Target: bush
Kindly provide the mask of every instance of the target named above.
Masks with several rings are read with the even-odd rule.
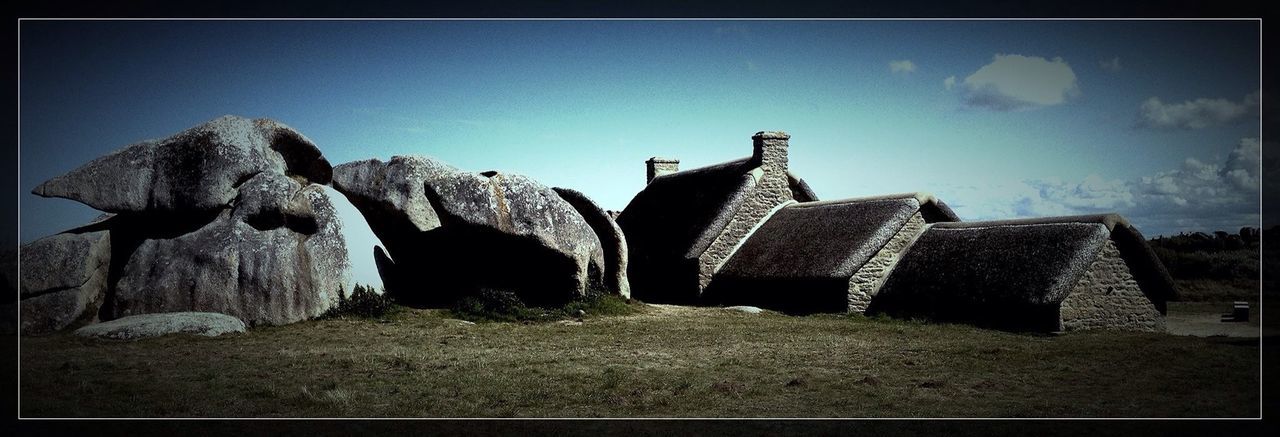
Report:
[[[539,319],[541,314],[525,305],[516,294],[510,291],[491,289],[482,289],[473,295],[465,296],[456,301],[450,311],[454,317],[465,320],[480,321],[511,321],[534,320]]]
[[[614,295],[607,295],[597,294],[580,301],[571,302],[564,307],[563,312],[567,315],[574,316],[580,310],[584,311],[587,315],[612,316],[627,315],[639,312],[636,305],[629,299]]]
[[[557,308],[529,307],[513,292],[505,290],[483,289],[473,295],[460,298],[449,310],[449,316],[470,321],[529,322],[547,322],[577,317],[578,312],[582,311],[591,316],[611,316],[631,314],[639,311],[628,299],[612,295],[592,294],[585,298],[571,302]]]
[[[387,314],[392,309],[394,302],[389,294],[375,292],[371,286],[363,286],[356,284],[349,298],[339,289],[339,301],[338,305],[328,310],[322,317],[331,318],[348,316],[372,318],[379,318]]]

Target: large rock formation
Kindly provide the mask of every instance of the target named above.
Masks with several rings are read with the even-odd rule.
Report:
[[[311,141],[292,128],[268,119],[249,119],[227,115],[161,140],[152,140],[130,145],[92,161],[68,173],[49,180],[36,187],[32,193],[46,197],[60,197],[78,201],[97,209],[110,212],[159,212],[180,213],[224,208],[237,194],[236,187],[254,175],[263,172],[295,176],[312,183],[326,184],[330,180],[331,167]]]
[[[605,287],[624,297],[630,297],[630,285],[626,275],[628,259],[628,249],[624,234],[611,215],[584,194],[572,189],[556,187],[555,192],[576,209],[579,213],[593,229],[602,246],[605,265],[604,272]]]
[[[271,120],[224,116],[166,139],[133,144],[38,186],[34,194],[69,198],[116,214],[74,230],[23,246],[23,332],[32,333],[61,329],[76,321],[104,321],[137,314],[186,311],[218,312],[236,317],[249,324],[285,324],[319,315],[336,303],[339,293],[351,289],[349,258],[331,200],[319,184],[330,181],[331,168],[314,144],[292,129]]]
[[[375,248],[375,256],[388,290],[396,293],[401,301],[426,305],[445,305],[460,296],[485,288],[513,291],[529,304],[555,304],[582,297],[593,289],[620,294],[618,279],[606,280],[606,255],[596,230],[576,207],[555,191],[521,175],[494,172],[466,173],[428,157],[398,156],[387,162],[370,160],[348,163],[333,168],[333,186],[357,207],[386,247],[385,252]]]
[[[75,322],[93,320],[107,289],[108,264],[111,247],[107,232],[101,231],[90,231],[81,233],[69,232],[57,234],[37,240],[21,247],[22,266],[20,287],[21,311],[21,331],[30,334],[39,334],[59,330]]]
[[[208,222],[198,219],[188,223],[170,222],[168,230],[146,220],[124,221],[112,227],[113,237],[121,246],[133,248],[115,260],[119,267],[111,299],[101,311],[105,320],[137,314],[185,311],[217,312],[236,316],[251,324],[285,324],[317,316],[335,303],[339,292],[349,290],[349,262],[339,223],[328,198],[317,185],[303,186],[282,175],[262,172],[246,182],[232,208],[219,211]]]

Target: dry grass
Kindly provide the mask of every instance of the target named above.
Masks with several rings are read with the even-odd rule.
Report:
[[[1090,332],[1051,336],[1023,335],[952,325],[932,325],[844,316],[789,317],[773,314],[751,315],[711,308],[657,307],[638,315],[588,319],[581,325],[550,323],[481,323],[468,326],[444,320],[438,311],[406,310],[391,314],[385,323],[368,319],[330,319],[252,330],[247,334],[216,338],[173,336],[133,342],[87,340],[65,335],[21,339],[21,412],[24,417],[906,417],[1154,416],[1251,417],[1259,415],[1258,339],[1199,338],[1137,333]]]
[[[1175,285],[1178,290],[1180,300],[1187,302],[1218,302],[1242,300],[1257,303],[1260,297],[1260,281],[1255,278],[1243,279],[1222,280],[1208,279],[1175,279]]]

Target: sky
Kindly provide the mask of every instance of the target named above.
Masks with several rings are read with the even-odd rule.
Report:
[[[790,169],[808,182],[821,200],[927,190],[947,203],[965,220],[1119,212],[1148,236],[1260,226],[1260,181],[1280,167],[1274,157],[1262,162],[1260,95],[1259,21],[802,21],[738,20],[298,21],[24,21],[20,22],[19,240],[23,243],[85,223],[100,213],[76,202],[30,195],[36,185],[128,144],[165,137],[226,114],[279,120],[311,138],[332,164],[412,154],[432,156],[464,170],[523,173],[547,185],[581,190],[606,209],[621,210],[645,184],[644,160],[652,156],[678,158],[684,170],[751,155],[751,134],[771,129],[790,133]],[[356,281],[377,282],[371,254],[376,240],[353,207],[338,205],[353,250]]]

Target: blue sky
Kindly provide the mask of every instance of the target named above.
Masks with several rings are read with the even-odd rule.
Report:
[[[749,155],[751,134],[764,129],[791,133],[791,167],[824,199],[928,190],[953,206],[964,220],[1116,211],[1125,215],[1149,236],[1187,231],[1234,230],[1259,223],[1259,25],[1257,21],[114,21],[21,22],[20,236],[22,243],[83,223],[98,213],[70,200],[40,198],[28,193],[37,184],[129,143],[166,136],[225,114],[274,118],[314,139],[331,163],[423,153],[467,170],[500,170],[526,174],[548,185],[578,188],[608,209],[621,209],[644,184],[644,160],[651,156],[675,157],[687,169]],[[356,279],[366,281],[377,275],[360,259]],[[369,235],[352,237],[353,246],[368,247],[374,241]],[[347,208],[344,222],[361,221]]]

